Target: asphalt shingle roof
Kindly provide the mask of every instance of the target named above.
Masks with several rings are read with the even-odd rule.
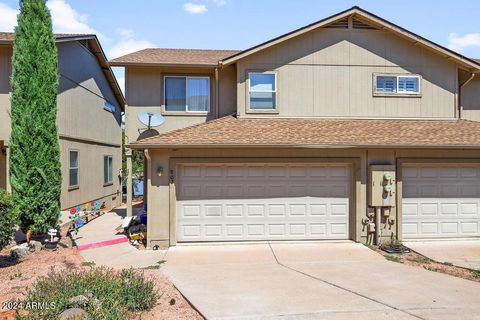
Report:
[[[139,64],[175,65],[200,65],[213,66],[217,65],[219,61],[223,59],[239,52],[236,50],[211,50],[189,49],[176,49],[154,48],[148,48],[119,57],[111,60],[110,65]]]
[[[361,147],[365,146],[380,147],[480,147],[480,122],[464,120],[341,120],[319,119],[239,119],[232,115],[215,120],[162,134],[135,142],[129,145],[134,148],[157,147],[170,147],[243,146],[324,146]]]

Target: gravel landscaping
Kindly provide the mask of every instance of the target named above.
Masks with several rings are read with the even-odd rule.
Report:
[[[28,290],[32,287],[38,278],[49,274],[52,270],[57,272],[66,270],[75,271],[85,270],[92,267],[90,263],[84,261],[76,249],[59,247],[56,251],[51,251],[43,250],[32,253],[20,261],[16,261],[9,256],[9,248],[0,251],[0,293],[0,302],[2,307],[8,302],[23,300],[27,295]],[[160,296],[156,304],[151,310],[136,313],[134,319],[203,319],[190,305],[166,278],[159,269],[150,269],[148,270],[143,270],[145,276],[153,280],[155,284],[155,288]],[[0,319],[14,319],[15,311],[3,309],[0,312]]]

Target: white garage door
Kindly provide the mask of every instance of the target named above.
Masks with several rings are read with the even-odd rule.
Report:
[[[340,165],[280,164],[204,164],[200,165],[180,165],[177,189],[177,241],[203,241],[309,239],[349,239],[350,167]]]
[[[480,168],[472,166],[417,166],[403,168],[403,199],[402,203],[403,211],[403,238],[435,238],[480,236]]]

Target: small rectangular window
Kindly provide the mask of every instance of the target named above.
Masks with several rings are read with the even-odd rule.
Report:
[[[249,73],[249,103],[250,109],[257,110],[276,110],[276,74],[272,73]]]
[[[69,153],[69,187],[78,187],[79,185],[79,152],[75,150],[70,150]]]
[[[115,113],[116,110],[116,106],[111,103],[107,101],[105,101],[104,104],[104,110],[109,111],[107,112]]]
[[[104,184],[109,184],[113,183],[113,156],[109,155],[105,155],[107,156],[104,156]]]
[[[208,112],[210,108],[210,79],[207,77],[190,77],[168,76],[163,80],[165,81],[164,88],[165,111],[170,112]]]
[[[421,79],[419,75],[375,75],[375,94],[387,94],[412,95],[420,95],[420,79]]]

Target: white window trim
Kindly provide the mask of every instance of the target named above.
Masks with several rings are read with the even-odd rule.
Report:
[[[375,74],[374,72],[373,79],[373,96],[401,96],[406,97],[404,96],[421,97],[421,88],[422,76],[417,74],[389,74],[383,73]],[[377,77],[396,77],[396,92],[387,92],[377,91]],[[414,78],[418,79],[418,92],[399,91],[399,78]]]
[[[189,76],[169,75],[165,75],[163,79],[163,108],[165,113],[187,113],[206,114],[210,113],[211,107],[211,94],[210,77],[206,76]],[[205,111],[192,111],[188,110],[188,104],[186,104],[185,109],[184,111],[169,111],[167,110],[166,99],[166,78],[184,78],[186,79],[185,83],[186,94],[188,91],[188,83],[187,79],[190,78],[196,78],[207,79],[208,83],[208,104],[207,102],[208,109]],[[186,99],[187,101],[187,96]]]
[[[80,173],[79,169],[80,165],[80,154],[79,150],[75,149],[69,149],[68,163],[69,164],[68,171],[68,188],[71,189],[77,189],[79,188],[80,180]],[[70,170],[72,169],[76,169],[77,171],[77,184],[75,185],[71,185],[70,176]],[[77,154],[77,166],[75,167],[71,167],[71,152],[76,152]]]
[[[112,173],[111,180],[107,181],[104,180],[104,186],[112,185],[113,183],[113,155],[108,154],[104,154],[103,159],[103,164],[105,165],[105,158],[111,158],[112,160],[112,165],[111,169]],[[107,167],[108,165],[107,171],[107,179],[110,171],[109,162],[107,159]],[[104,173],[104,179],[105,177],[105,172]],[[105,166],[104,166],[104,170],[105,170]]]
[[[278,85],[277,80],[277,73],[275,72],[259,72],[251,71],[253,72],[248,72],[248,107],[249,111],[258,112],[267,112],[265,113],[272,112],[278,112],[278,98],[277,89]],[[259,109],[251,108],[250,99],[250,93],[253,92],[262,92],[275,93],[275,108],[271,109]],[[252,90],[251,87],[251,77],[252,73],[254,76],[255,74],[264,75],[262,74],[274,75],[274,84],[275,90]]]

